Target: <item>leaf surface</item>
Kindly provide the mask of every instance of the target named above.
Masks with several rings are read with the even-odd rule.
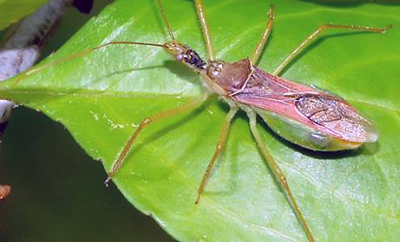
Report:
[[[320,6],[313,3],[287,0],[274,2],[276,10],[275,24],[271,40],[258,65],[267,71],[271,71],[303,40],[320,25],[330,22],[334,23],[383,27],[392,23],[396,27],[385,35],[332,30],[308,48],[284,72],[283,77],[332,91],[345,98],[374,122],[380,131],[379,141],[355,151],[331,153],[320,153],[304,150],[281,139],[260,121],[259,127],[270,151],[280,165],[315,236],[318,241],[396,241],[400,234],[399,170],[400,112],[398,77],[400,73],[398,66],[400,51],[398,47],[399,32],[396,26],[400,26],[399,7],[370,4],[362,4],[348,7]],[[152,124],[140,137],[114,181],[127,199],[140,210],[153,216],[173,237],[183,241],[305,241],[306,237],[287,200],[275,181],[257,149],[250,133],[246,116],[242,112],[233,122],[226,149],[219,160],[199,205],[194,205],[197,189],[218,140],[220,126],[229,108],[216,98],[212,98],[196,111]],[[43,112],[66,127],[89,155],[102,161],[108,171],[130,135],[145,116],[179,106],[201,95],[202,89],[198,76],[174,60],[161,49],[139,46],[112,46],[38,72],[23,79],[14,87],[15,79],[1,84],[0,96]],[[53,60],[112,41],[139,41],[157,43],[168,41],[168,36],[156,4],[151,1],[118,0],[90,22],[59,51],[48,59]],[[206,1],[206,9],[217,58],[234,61],[250,56],[266,24],[268,4],[261,0],[233,1]],[[205,50],[192,1],[165,0],[165,9],[177,38],[205,56]]]

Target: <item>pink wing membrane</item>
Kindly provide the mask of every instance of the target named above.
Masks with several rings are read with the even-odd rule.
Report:
[[[282,78],[271,75],[256,67],[255,67],[253,74],[249,79],[243,91],[231,97],[238,102],[270,112],[276,113],[306,125],[323,133],[328,134],[343,141],[359,143],[376,141],[378,137],[377,131],[371,123],[345,101],[341,98],[308,86],[288,81]]]

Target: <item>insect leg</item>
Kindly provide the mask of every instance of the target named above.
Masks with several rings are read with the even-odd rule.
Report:
[[[114,176],[123,163],[131,148],[134,142],[143,129],[150,124],[160,120],[164,118],[174,116],[186,112],[190,111],[196,108],[206,100],[209,94],[207,94],[200,98],[197,98],[186,104],[177,108],[172,109],[159,113],[155,115],[144,118],[143,120],[135,131],[131,136],[121,152],[118,156],[116,161],[111,168],[108,174],[108,178],[103,182],[107,185],[108,183]]]
[[[253,53],[251,59],[250,58],[252,64],[256,65],[267,41],[268,41],[270,34],[271,34],[274,20],[274,15],[273,10],[274,12],[274,7],[275,6],[271,5],[268,11],[269,20],[268,21],[265,29],[263,34],[256,47],[256,48]]]
[[[299,207],[298,206],[293,194],[290,189],[285,176],[275,160],[269,152],[258,131],[256,125],[256,114],[253,112],[246,112],[250,120],[250,125],[251,131],[256,141],[258,147],[262,155],[267,162],[273,174],[276,179],[280,184],[286,193],[291,205],[293,210],[300,221],[307,235],[308,239],[312,242],[316,241],[315,240],[307,223]]]
[[[71,55],[55,60],[52,61],[46,64],[34,67],[21,74],[13,84],[12,86],[14,87],[16,86],[26,77],[36,73],[44,69],[46,69],[54,65],[58,65],[77,58],[82,57],[91,53],[99,49],[101,49],[111,45],[141,45],[159,47],[166,48],[164,45],[151,43],[137,42],[115,41],[116,42],[111,42],[103,44],[94,48],[89,49],[81,51]]]
[[[203,0],[195,0],[196,11],[203,31],[203,35],[205,40],[206,47],[208,54],[209,60],[212,61],[214,60],[213,45],[212,47],[211,37],[205,15],[204,4]]]
[[[198,189],[198,194],[195,203],[198,204],[203,193],[207,182],[213,168],[218,158],[226,143],[227,137],[232,119],[235,115],[237,111],[237,107],[232,107],[227,115],[225,120],[222,126],[219,139],[214,153],[210,162],[204,174],[200,185]]]
[[[163,17],[165,23],[168,30],[168,32],[172,40],[175,41],[176,39],[170,26],[169,23],[168,19],[163,6],[161,2],[161,0],[157,0],[160,10],[161,13]]]
[[[272,74],[275,75],[279,75],[283,69],[287,66],[288,63],[292,60],[304,49],[315,39],[319,36],[325,31],[323,30],[332,29],[337,29],[358,30],[368,32],[383,33],[381,34],[385,33],[392,28],[392,25],[389,25],[383,28],[379,28],[364,26],[343,25],[329,24],[325,24],[319,27],[309,36],[296,48],[292,51],[280,65],[276,68]]]
[[[272,4],[269,9],[268,12],[269,19],[267,23],[266,28],[254,51],[250,60],[252,64],[256,65],[258,61],[266,43],[267,42],[272,31],[273,23],[274,19],[274,15],[273,10],[274,12],[274,7]],[[253,74],[254,70],[254,68],[253,67],[247,78],[245,82],[239,90],[235,92],[230,94],[229,96],[234,96],[241,92],[245,90],[247,84]]]

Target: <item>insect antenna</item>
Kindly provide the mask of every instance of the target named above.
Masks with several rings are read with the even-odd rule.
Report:
[[[98,50],[111,45],[138,45],[158,47],[167,48],[164,44],[160,44],[141,42],[116,41],[112,41],[114,42],[109,42],[93,48],[81,51],[63,58],[52,61],[51,62],[31,69],[23,73],[16,79],[12,85],[13,88],[18,85],[24,78],[54,65],[62,64],[63,63],[89,54],[94,51]],[[176,39],[171,28],[166,14],[163,6],[161,0],[157,0],[157,2],[170,36],[174,43]]]
[[[115,41],[109,42],[93,48],[81,51],[71,55],[52,61],[51,62],[31,69],[23,73],[16,79],[12,85],[13,88],[18,85],[21,81],[27,77],[51,66],[61,64],[68,61],[87,55],[94,51],[98,50],[111,45],[137,45],[150,46],[154,47],[169,48],[165,44],[161,44],[141,42],[116,41]],[[157,0],[158,5],[162,16],[167,27],[168,33],[174,43],[176,39],[171,28],[164,8],[162,4],[161,0]],[[206,30],[206,31],[208,35],[208,31]]]
[[[39,72],[52,66],[64,63],[80,57],[82,57],[89,54],[94,51],[104,48],[111,45],[137,45],[148,46],[165,48],[167,47],[163,44],[150,43],[142,42],[137,42],[119,41],[115,41],[113,42],[109,42],[93,48],[81,51],[71,55],[67,56],[66,57],[54,60],[49,63],[32,68],[23,73],[16,79],[12,85],[12,88],[16,86],[26,77]]]

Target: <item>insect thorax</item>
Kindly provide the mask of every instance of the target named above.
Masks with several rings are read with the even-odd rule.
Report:
[[[244,86],[252,71],[251,62],[247,59],[246,59],[233,63],[229,63],[221,61],[211,61],[207,68],[207,76],[211,79],[226,92],[226,95],[229,95],[238,91]]]

